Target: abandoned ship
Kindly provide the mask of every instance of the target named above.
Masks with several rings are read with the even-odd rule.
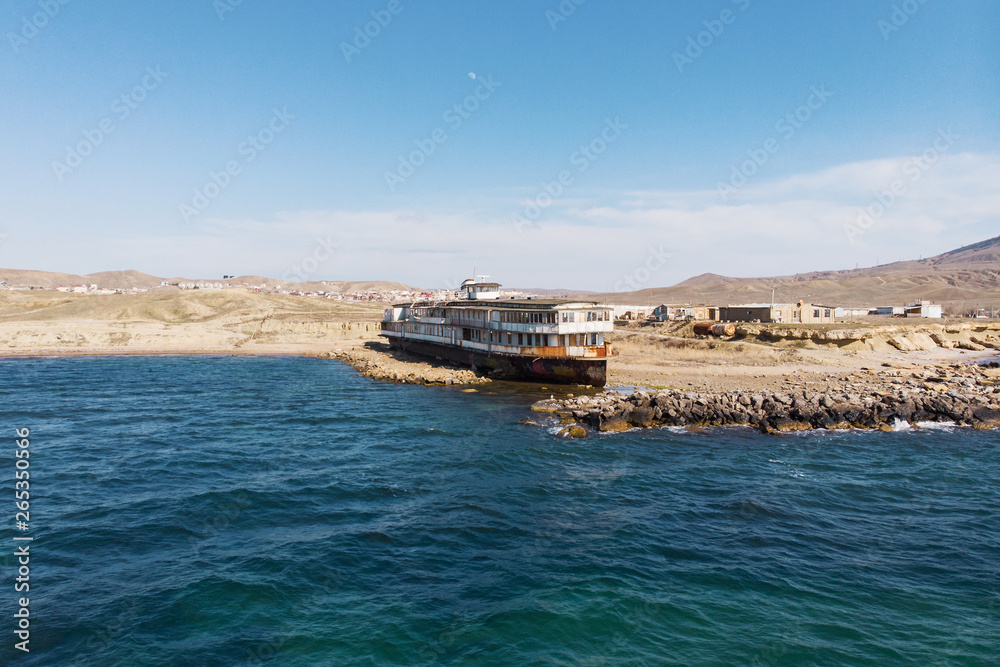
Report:
[[[424,356],[440,358],[504,379],[605,386],[607,357],[615,355],[603,336],[613,330],[612,308],[595,303],[570,299],[500,298],[500,283],[469,279],[462,283],[459,300],[434,302],[428,301],[399,304],[385,310],[380,335],[386,337],[393,348]]]

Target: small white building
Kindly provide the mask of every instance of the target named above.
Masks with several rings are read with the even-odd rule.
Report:
[[[623,320],[645,320],[647,315],[651,310],[647,307],[631,305],[608,305],[604,307],[612,309],[614,319]]]
[[[837,307],[834,312],[835,318],[840,319],[849,319],[865,317],[869,316],[871,314],[875,314],[877,309],[873,307]]]
[[[905,313],[907,317],[933,318],[938,319],[942,318],[942,305],[932,304],[928,301],[922,301],[905,307]]]

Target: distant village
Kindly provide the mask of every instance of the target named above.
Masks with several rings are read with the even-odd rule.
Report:
[[[457,298],[457,292],[452,290],[380,290],[353,292],[338,291],[331,286],[331,290],[315,289],[289,289],[280,282],[270,284],[250,285],[224,281],[205,281],[171,282],[164,280],[154,288],[132,287],[106,288],[95,284],[62,285],[54,287],[30,286],[11,286],[5,281],[0,281],[0,289],[13,291],[44,290],[75,294],[106,295],[138,294],[164,289],[195,290],[224,290],[229,289],[317,298],[323,298],[351,302],[382,302],[389,303],[403,301],[432,300],[445,300]],[[516,298],[530,296],[519,292],[510,292],[508,295]],[[326,285],[326,281],[313,284]]]
[[[746,322],[795,324],[830,324],[874,317],[939,319],[943,317],[943,306],[925,300],[906,305],[851,307],[806,303],[757,303],[721,306],[660,304],[656,306],[610,305],[616,320],[670,322],[690,320],[727,323]],[[161,289],[198,290],[218,290],[235,289],[256,292],[329,299],[346,302],[389,303],[424,300],[443,301],[458,298],[459,292],[447,289],[427,290],[384,290],[345,292],[334,289],[289,289],[282,283],[251,285],[229,283],[227,275],[223,281],[162,282],[154,288],[132,287],[108,288],[93,284],[62,285],[55,287],[27,286],[9,286],[6,281],[0,281],[0,290],[45,290],[76,294],[105,295],[144,293]],[[1000,309],[978,308],[962,315],[975,318],[999,318]],[[540,298],[537,294],[504,290],[504,298]],[[329,283],[319,282],[310,284],[321,286]]]
[[[800,301],[794,304],[787,303],[753,304],[717,306],[660,305],[650,309],[633,306],[614,306],[616,319],[628,320],[679,321],[690,320],[724,322],[746,322],[800,324],[829,324],[871,317],[943,318],[943,306],[926,301],[899,306],[847,307],[808,303]],[[986,311],[987,318],[994,316],[990,311]]]

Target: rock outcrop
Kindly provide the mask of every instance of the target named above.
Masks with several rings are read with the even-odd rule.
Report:
[[[803,390],[793,393],[753,393],[736,391],[724,394],[709,394],[671,390],[625,394],[609,391],[597,396],[539,401],[531,407],[535,412],[550,413],[566,422],[571,419],[600,431],[622,431],[638,427],[685,426],[751,426],[768,433],[815,429],[843,429],[847,428],[892,430],[901,423],[947,422],[987,429],[1000,428],[1000,387],[977,366],[964,366],[923,378],[912,378],[899,384],[890,384],[859,391],[825,393]]]
[[[488,377],[481,377],[471,370],[424,361],[399,358],[385,351],[366,348],[357,348],[346,350],[336,350],[318,355],[321,358],[334,358],[349,364],[362,375],[374,380],[404,384],[437,385],[461,385],[480,384],[492,382]]]

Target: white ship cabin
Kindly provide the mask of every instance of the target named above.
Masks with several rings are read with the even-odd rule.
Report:
[[[461,287],[462,298],[470,300],[493,300],[500,298],[500,284],[495,282],[486,282],[482,280],[488,276],[480,276],[480,280],[470,279],[465,280]]]
[[[605,343],[605,334],[613,331],[613,308],[590,302],[547,299],[499,299],[497,283],[471,283],[467,280],[462,289],[467,294],[495,294],[491,296],[446,302],[420,302],[395,305],[385,310],[381,335],[392,341],[403,343],[408,340],[421,341],[493,354],[528,355],[535,357],[603,358],[613,356],[610,343]]]

